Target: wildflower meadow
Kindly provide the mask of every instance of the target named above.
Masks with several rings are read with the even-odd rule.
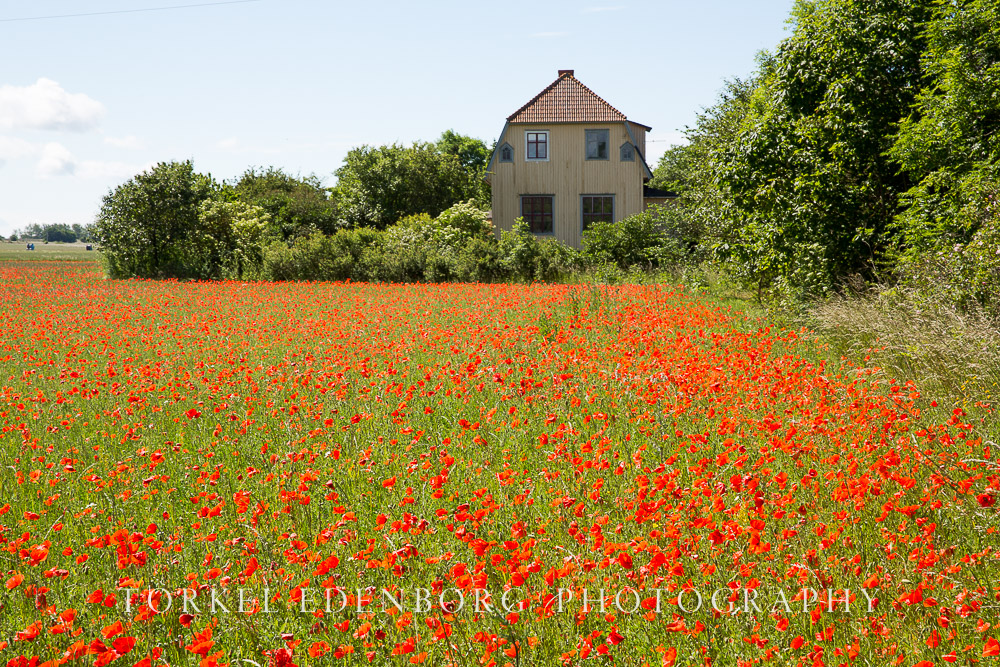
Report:
[[[771,326],[681,287],[648,286],[186,282],[104,279],[94,263],[0,262],[0,652],[7,667],[222,665],[714,665],[992,665],[1000,654],[997,507],[1000,479],[987,404],[947,407],[921,395],[918,378],[893,378],[875,366],[828,360],[808,333]]]

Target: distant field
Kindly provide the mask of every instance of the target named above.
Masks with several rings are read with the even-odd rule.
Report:
[[[51,243],[35,242],[35,250],[31,251],[27,250],[27,242],[2,242],[0,246],[0,261],[9,260],[44,260],[75,261],[97,261],[97,251],[86,251],[86,243]]]

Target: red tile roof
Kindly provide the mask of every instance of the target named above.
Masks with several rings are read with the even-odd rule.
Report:
[[[622,122],[627,120],[626,116],[612,106],[575,78],[572,70],[561,70],[558,78],[527,103],[506,119],[513,123],[571,122]]]

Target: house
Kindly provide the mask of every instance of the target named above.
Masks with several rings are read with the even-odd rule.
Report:
[[[552,236],[574,247],[580,247],[583,230],[596,221],[617,221],[640,212],[649,204],[665,202],[675,195],[665,191],[652,190],[644,184],[652,178],[652,173],[644,158],[646,137],[650,127],[630,120],[578,80],[572,70],[559,70],[557,79],[508,117],[488,165],[486,177],[492,188],[492,217],[497,230],[510,230],[516,218],[523,217],[535,234]]]

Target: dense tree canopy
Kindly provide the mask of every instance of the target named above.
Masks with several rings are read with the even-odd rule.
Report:
[[[940,3],[927,30],[927,48],[922,59],[927,80],[911,113],[902,121],[900,131],[891,153],[914,178],[916,185],[906,195],[907,208],[900,217],[901,228],[909,251],[921,251],[942,245],[968,242],[984,223],[997,218],[996,198],[1000,193],[1000,134],[1000,5],[991,0]]]
[[[62,223],[39,224],[34,223],[28,225],[22,230],[14,232],[11,236],[12,241],[18,238],[40,240],[51,242],[73,243],[77,241],[91,241],[91,233],[89,228],[78,224],[69,225]]]
[[[212,195],[216,187],[212,177],[196,173],[190,161],[162,163],[135,176],[106,195],[94,226],[94,234],[103,251],[109,274],[113,277],[188,277],[190,268],[186,259],[198,229],[200,204]]]
[[[270,220],[270,234],[285,239],[303,238],[317,232],[329,234],[335,232],[341,226],[339,222],[336,201],[330,197],[330,192],[315,175],[300,177],[290,176],[274,166],[263,169],[249,169],[238,179],[233,188],[234,197],[247,205],[258,206],[266,212]]]
[[[439,152],[446,155],[454,155],[466,170],[483,173],[490,158],[491,151],[481,140],[457,133],[450,129],[442,133],[441,137],[436,141],[436,147]]]
[[[482,155],[474,145],[458,135],[444,133],[441,144],[415,143],[409,148],[396,144],[378,147],[364,146],[351,150],[336,173],[338,180],[336,190],[340,216],[351,226],[373,227],[382,229],[406,216],[424,213],[435,216],[459,201],[483,199],[482,166]]]
[[[792,14],[792,32],[771,55],[762,55],[749,89],[730,87],[722,101],[701,117],[698,126],[688,133],[693,147],[661,164],[658,177],[663,183],[679,180],[667,170],[697,162],[687,170],[698,199],[714,208],[705,218],[710,221],[716,253],[744,283],[762,290],[775,286],[802,292],[822,291],[851,273],[874,275],[892,241],[889,225],[899,209],[899,197],[910,185],[909,176],[886,151],[893,146],[899,120],[908,113],[925,78],[921,66],[925,25],[931,14],[928,0],[799,0]]]

